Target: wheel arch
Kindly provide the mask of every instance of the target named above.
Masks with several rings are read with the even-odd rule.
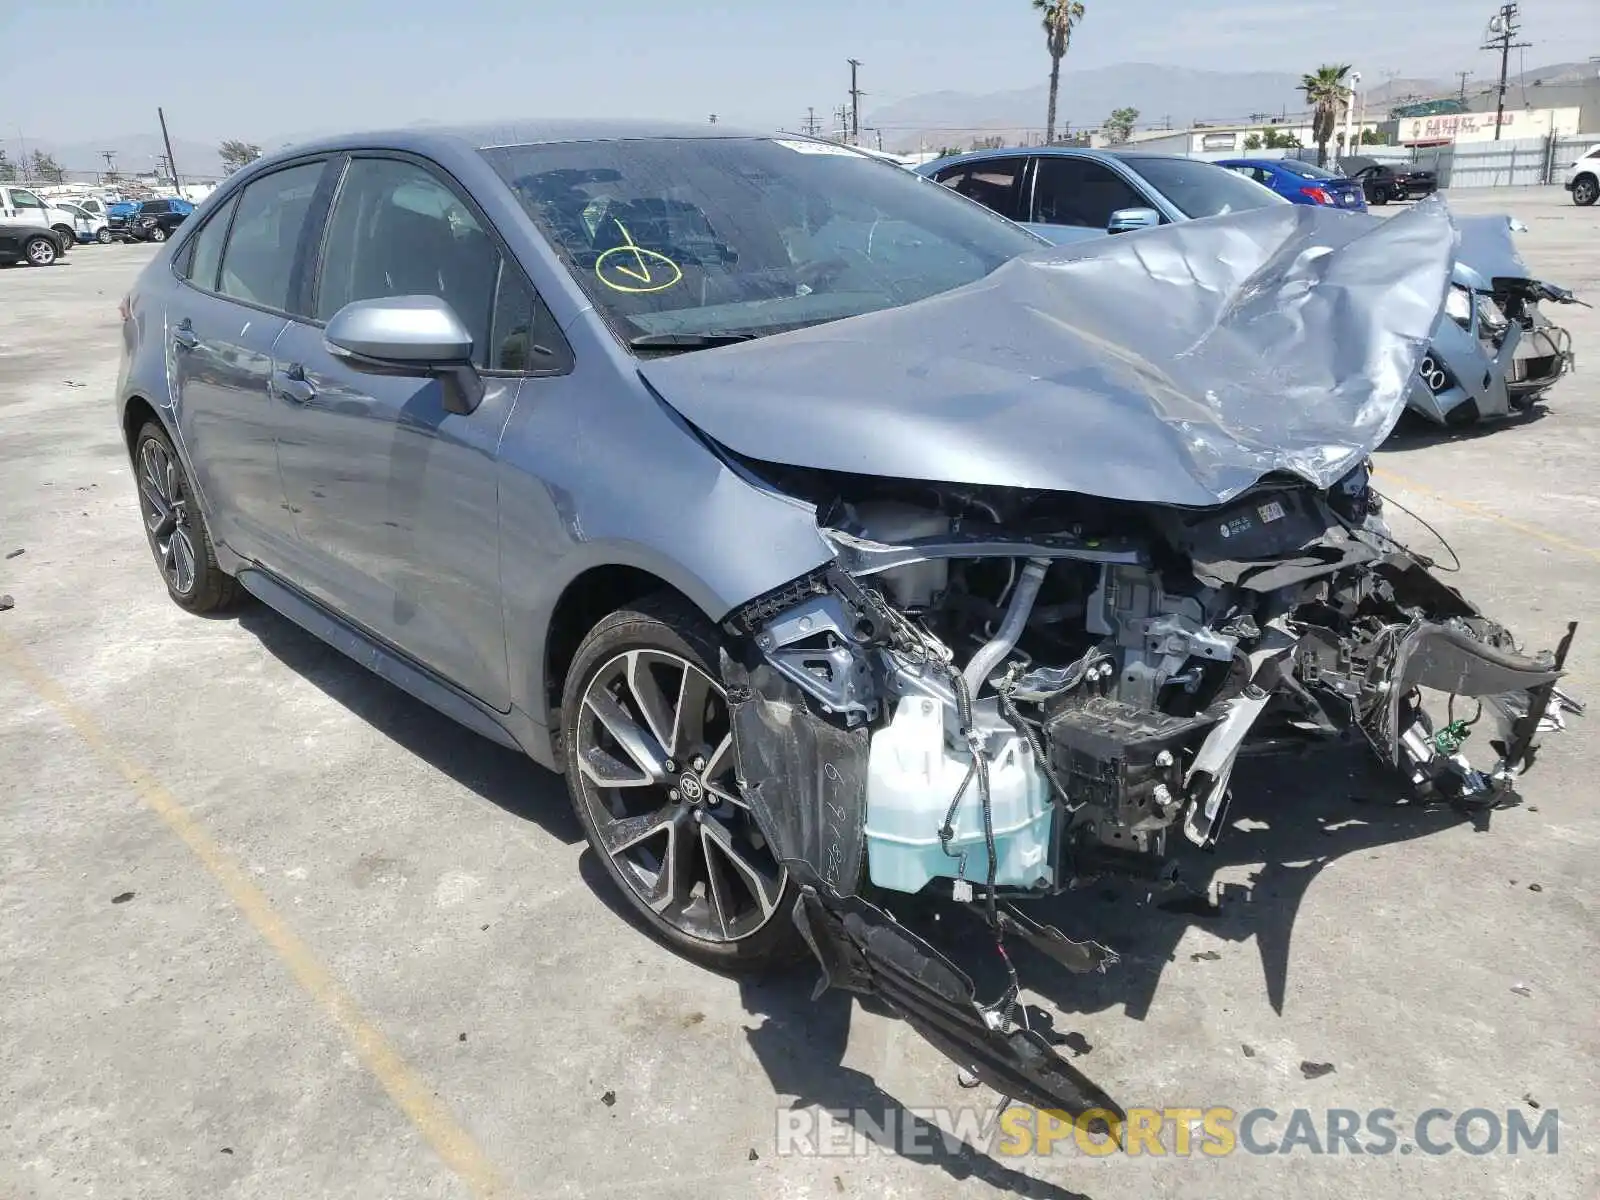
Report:
[[[123,402],[121,420],[124,444],[131,456],[138,433],[147,422],[154,421],[165,429],[166,425],[156,407],[142,395],[135,394],[130,396]],[[170,438],[171,431],[167,430]]]
[[[555,602],[544,631],[541,653],[536,660],[542,669],[531,698],[544,704],[553,737],[558,732],[562,694],[568,672],[585,637],[605,616],[654,593],[674,594],[703,612],[706,607],[655,571],[626,562],[608,562],[587,566],[566,583]],[[706,613],[714,621],[722,614]]]

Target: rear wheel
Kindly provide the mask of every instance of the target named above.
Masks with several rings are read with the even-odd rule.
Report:
[[[37,234],[24,244],[24,256],[29,265],[42,267],[54,264],[60,256],[56,242],[52,238]]]
[[[96,242],[103,245],[109,244],[114,240],[108,228],[103,227],[96,232]]]
[[[139,494],[140,508],[152,553],[174,602],[190,612],[205,613],[227,608],[237,600],[239,590],[236,580],[221,570],[203,514],[196,503],[184,467],[164,429],[152,420],[142,427],[134,445],[133,463]]]
[[[63,254],[67,249],[76,244],[76,235],[74,230],[66,226],[54,226],[53,229],[61,244]]]
[[[1575,204],[1586,207],[1594,205],[1600,197],[1600,179],[1591,174],[1585,174],[1578,177],[1574,182],[1572,193]]]
[[[155,243],[161,243],[167,240],[167,231],[162,227],[158,225],[150,229],[147,236],[148,240]]]
[[[581,644],[566,681],[562,708],[567,784],[591,847],[638,916],[667,943],[686,956],[717,969],[758,970],[792,961],[804,947],[791,917],[796,889],[761,833],[738,784],[728,703],[720,678],[717,632],[699,612],[682,599],[663,593],[604,618]]]

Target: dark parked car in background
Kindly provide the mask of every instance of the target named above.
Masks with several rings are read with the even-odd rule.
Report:
[[[164,243],[184,221],[194,212],[195,206],[188,201],[176,198],[143,201],[133,213],[126,218],[123,233],[126,239]]]
[[[32,220],[0,219],[0,266],[20,262],[35,266],[48,266],[54,264],[65,252],[61,236],[46,224]]]
[[[248,593],[470,729],[561,772],[596,861],[642,924],[680,952],[721,969],[756,969],[811,950],[830,985],[879,999],[985,1085],[1039,1109],[1121,1114],[1114,1101],[1014,1013],[1017,986],[985,1006],[954,956],[993,967],[1011,937],[1076,972],[1107,969],[1117,956],[1029,917],[1030,898],[1073,895],[1106,872],[1158,878],[1180,840],[1208,849],[1227,830],[1234,763],[1252,745],[1311,736],[1369,746],[1417,786],[1469,805],[1495,806],[1529,755],[1561,661],[1531,658],[1380,528],[1368,457],[1395,421],[1447,286],[1455,232],[1439,205],[1380,222],[1290,205],[1234,174],[1206,166],[1216,191],[1265,197],[1266,207],[1061,249],[910,171],[828,142],[683,126],[562,124],[330,138],[255,162],[227,180],[124,298],[117,418],[131,458],[143,533],[174,602],[201,613]],[[1505,736],[1492,778],[1424,723],[1420,687],[1448,686]],[[926,903],[946,906],[949,956],[902,922]],[[1161,193],[1203,206],[1182,161],[1171,163]]]
[[[1340,161],[1339,167],[1347,176],[1360,182],[1370,205],[1385,205],[1391,202],[1422,198],[1434,194],[1438,189],[1437,173],[1432,169],[1410,165],[1390,166],[1362,156],[1348,156]]]

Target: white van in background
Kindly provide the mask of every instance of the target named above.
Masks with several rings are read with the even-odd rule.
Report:
[[[27,187],[0,184],[0,219],[37,221],[50,227],[58,234],[65,248],[77,244],[77,225],[71,213],[43,200]]]

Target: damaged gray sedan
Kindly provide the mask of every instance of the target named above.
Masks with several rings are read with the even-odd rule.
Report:
[[[1020,1101],[1073,1113],[1116,1105],[1014,1018],[1018,984],[981,1003],[966,972],[896,919],[914,895],[973,913],[971,954],[1001,957],[1014,937],[1082,972],[1109,968],[1115,955],[1030,918],[1026,903],[1111,872],[1162,878],[1180,842],[1209,847],[1225,831],[1234,765],[1253,749],[1317,739],[1358,740],[1420,789],[1468,805],[1500,804],[1568,703],[1556,688],[1567,646],[1530,655],[1386,531],[1367,459],[1395,425],[1449,289],[1457,233],[1441,206],[1382,222],[1287,206],[1060,249],[915,175],[823,142],[591,125],[335,138],[257,162],[224,182],[126,297],[119,403],[149,545],[173,600],[194,612],[226,607],[241,588],[468,727],[564,773],[592,849],[645,924],[681,951],[715,967],[763,967],[810,948],[830,985],[881,998],[975,1078]]]

